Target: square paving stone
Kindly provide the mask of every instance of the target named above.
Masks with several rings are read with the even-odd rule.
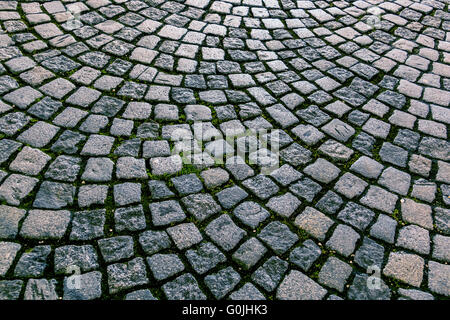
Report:
[[[107,117],[102,115],[91,114],[85,119],[79,128],[81,131],[89,133],[97,133],[102,130],[108,125],[109,121]]]
[[[100,210],[81,211],[73,213],[72,229],[70,235],[70,240],[90,240],[102,237],[104,234],[104,227],[106,219],[106,209],[98,209]]]
[[[354,198],[360,195],[365,189],[369,184],[363,180],[352,174],[347,172],[341,177],[335,185],[334,188],[336,191],[350,199]]]
[[[152,110],[152,106],[150,104],[143,102],[130,102],[122,115],[123,118],[136,120],[143,119],[147,119],[150,115]]]
[[[245,283],[239,290],[235,291],[229,296],[231,300],[266,300],[265,296],[252,284],[250,283]]]
[[[25,238],[38,240],[53,239],[61,239],[65,234],[71,219],[71,212],[64,210],[53,211],[45,210],[30,210],[21,227],[20,235]]]
[[[428,281],[428,288],[433,292],[446,296],[450,296],[450,285],[449,281],[450,271],[450,267],[447,265],[439,263],[432,261],[429,262]]]
[[[450,261],[450,237],[448,237],[440,235],[435,235],[433,238],[433,258],[439,260],[446,262]]]
[[[365,230],[366,228],[374,218],[375,214],[372,210],[353,202],[348,202],[344,208],[344,209],[340,211],[337,217],[341,220],[347,223],[360,230]]]
[[[379,244],[373,240],[369,238],[365,237],[362,244],[359,248],[355,253],[354,261],[360,266],[365,269],[366,269],[372,266],[376,266],[381,268],[383,262],[384,256],[384,251],[385,251],[384,247]]]
[[[100,97],[101,93],[99,91],[85,87],[80,87],[77,91],[67,98],[66,102],[74,105],[79,106],[86,108],[94,102]]]
[[[215,201],[211,195],[202,193],[194,194],[185,197],[181,199],[187,210],[190,214],[194,216],[197,220],[202,221],[214,214],[218,213],[221,209],[219,205]]]
[[[351,300],[390,300],[391,296],[391,291],[387,285],[381,279],[380,288],[374,288],[372,289],[367,286],[368,281],[370,281],[368,274],[356,274],[347,294],[347,297]]]
[[[172,178],[171,180],[174,185],[174,186],[178,193],[182,196],[194,193],[196,193],[200,192],[203,188],[203,186],[200,180],[196,175],[192,173],[192,174],[183,175],[178,177]]]
[[[88,114],[87,112],[80,109],[71,107],[66,107],[58,116],[57,115],[53,121],[53,123],[59,126],[67,128],[72,128],[76,126],[82,118],[83,118]],[[63,133],[62,137],[65,134]]]
[[[69,285],[70,277],[65,277],[63,285],[64,289],[63,300],[92,300],[100,298],[102,294],[101,286],[102,276],[101,272],[97,271],[81,274],[78,280],[80,284],[81,289],[74,289]]]
[[[303,178],[303,179],[293,184],[289,187],[289,189],[293,194],[302,198],[309,202],[312,202],[315,197],[320,191],[322,188],[320,185],[308,178]]]
[[[389,243],[394,243],[394,241],[396,230],[397,222],[392,218],[386,215],[382,214],[381,213],[378,217],[377,221],[373,224],[370,230],[370,235],[374,237],[385,241]]]
[[[149,205],[152,218],[152,221],[155,226],[159,226],[168,225],[172,223],[183,221],[186,217],[186,216],[177,200],[168,200],[167,201],[157,202],[152,203]]]
[[[360,174],[368,178],[377,178],[380,174],[383,168],[383,165],[374,160],[373,159],[366,156],[362,156],[355,162],[351,165],[350,169],[355,172]]]
[[[118,179],[147,179],[148,177],[145,164],[145,159],[139,159],[132,157],[122,157],[117,160],[116,167],[116,175]]]
[[[150,180],[148,183],[152,199],[164,199],[169,198],[175,195],[167,186],[165,182],[164,181],[154,180]]]
[[[156,120],[171,121],[175,121],[179,119],[179,111],[176,105],[164,104],[157,104],[154,108],[154,119]]]
[[[3,96],[4,100],[21,109],[25,109],[27,107],[43,95],[38,91],[29,86],[25,86],[27,87],[22,87]]]
[[[311,207],[306,207],[304,211],[295,218],[294,224],[298,227],[304,230],[310,234],[314,237],[320,240],[324,240],[327,232],[334,223],[332,219],[331,219],[321,212]]]
[[[34,277],[38,278],[43,276],[44,272],[47,267],[47,259],[50,254],[52,250],[50,246],[36,246],[28,252],[23,253],[16,265],[14,272],[14,277]]]
[[[94,105],[91,110],[92,112],[107,116],[108,117],[112,117],[116,115],[122,109],[125,104],[125,102],[119,99],[112,97],[106,96],[102,96]]]
[[[156,141],[145,141],[143,145],[143,157],[146,158],[162,157],[166,156],[170,156],[170,147],[168,141],[164,140],[158,140]]]
[[[145,217],[142,205],[135,206],[116,209],[114,213],[115,229],[120,232],[125,230],[130,231],[135,231],[142,230],[146,228],[146,224]]]
[[[82,180],[90,181],[95,182],[106,182],[111,181],[114,164],[109,158],[89,158],[86,165],[85,169],[81,177]]]
[[[398,193],[402,195],[407,195],[410,185],[411,178],[409,174],[392,167],[389,167],[383,171],[378,181],[379,184],[387,188],[391,191]]]
[[[156,254],[147,258],[147,262],[153,275],[156,280],[164,280],[181,272],[186,268],[182,262],[176,254]]]
[[[287,162],[291,165],[293,166],[297,166],[305,164],[311,161],[311,151],[310,151],[305,148],[294,142],[288,147],[281,150],[280,155],[281,159]]]
[[[243,182],[243,185],[247,188],[259,198],[263,200],[266,199],[275,194],[279,191],[279,188],[271,179],[264,175],[259,175],[252,178],[248,179]]]
[[[285,128],[291,126],[295,124],[299,121],[291,112],[282,105],[281,104],[277,104],[275,105],[270,107],[266,109],[266,110],[275,121],[280,124],[282,128]]]
[[[178,155],[174,155],[169,157],[158,157],[150,159],[150,164],[152,171],[152,175],[160,176],[166,174],[171,175],[176,173],[182,170],[183,164],[181,157]]]
[[[276,298],[282,300],[319,300],[323,299],[327,292],[326,290],[310,278],[299,271],[293,269],[284,279],[277,290]]]
[[[232,250],[241,240],[246,234],[247,232],[237,226],[228,215],[224,214],[209,223],[205,229],[206,234],[219,246],[226,251]]]
[[[325,183],[329,183],[335,179],[336,179],[340,172],[338,168],[331,163],[324,159],[320,158],[312,164],[306,167],[303,171],[318,181]]]
[[[223,269],[216,273],[212,274],[206,276],[204,280],[206,285],[217,299],[220,299],[227,295],[239,282],[241,280],[241,276],[231,267]]]
[[[79,267],[82,272],[93,270],[99,267],[98,258],[96,251],[92,245],[67,245],[56,248],[54,254],[54,270],[56,274],[72,274],[73,270],[71,269],[74,267]]]
[[[337,140],[341,142],[345,142],[355,133],[355,129],[349,125],[337,119],[334,119],[324,126],[322,128],[323,131],[331,136]]]
[[[109,292],[113,294],[123,290],[146,284],[149,282],[147,275],[146,268],[145,264],[143,259],[139,257],[129,261],[125,263],[118,263],[107,266]]]
[[[260,267],[252,274],[252,280],[268,292],[272,292],[277,286],[283,277],[288,268],[288,262],[284,261],[279,258],[274,256],[269,259]]]
[[[115,136],[130,136],[134,127],[134,122],[130,120],[118,119],[114,119],[112,125],[110,129],[110,133]]]
[[[115,262],[124,259],[128,259],[134,256],[134,247],[133,238],[129,236],[119,236],[111,238],[102,239],[97,242],[101,252],[103,259],[107,262]]]
[[[272,222],[262,229],[260,233],[258,234],[258,238],[266,244],[277,254],[283,254],[297,242],[298,236],[289,230],[288,226],[280,222],[276,221],[277,222]]]
[[[311,125],[303,125],[301,124],[292,129],[292,132],[308,145],[314,145],[318,143],[319,141],[325,137],[325,135],[315,127]]]
[[[56,99],[61,99],[65,96],[70,92],[76,88],[76,86],[69,81],[65,79],[61,78],[58,78],[46,84],[45,84],[39,88],[42,92]]]
[[[363,130],[376,137],[379,138],[385,139],[388,135],[390,131],[390,126],[389,124],[382,121],[374,118],[370,118],[364,125],[362,128]]]
[[[289,256],[289,261],[303,270],[308,271],[313,265],[316,260],[321,256],[322,252],[319,246],[312,240],[308,239],[303,242],[301,246],[294,248],[291,252]]]
[[[39,179],[17,174],[12,174],[5,179],[0,187],[0,200],[6,201],[8,204],[15,205],[20,205],[21,201],[33,190]]]
[[[401,297],[397,300],[434,300],[434,296],[432,294],[418,290],[414,289],[404,289],[400,288],[398,292]]]
[[[158,300],[153,295],[150,290],[146,289],[140,289],[142,290],[137,290],[129,293],[125,296],[125,300]]]
[[[277,169],[273,171],[270,175],[279,183],[283,186],[285,187],[295,181],[301,178],[302,174],[294,169],[293,167],[288,164],[284,164],[284,165]]]
[[[55,289],[55,285],[57,281],[54,279],[49,280],[45,279],[29,279],[26,286],[24,296],[24,300],[57,300],[58,296]]]
[[[203,274],[210,270],[220,263],[225,262],[226,258],[224,254],[215,246],[209,242],[204,242],[199,245],[196,249],[191,249],[187,250],[185,255],[189,262],[197,273]]]
[[[46,146],[53,138],[59,130],[59,128],[53,125],[49,124],[45,122],[39,121],[32,126],[21,134],[18,138],[19,141],[26,143],[34,147],[40,148]]]
[[[267,250],[261,242],[255,238],[251,238],[245,242],[237,249],[233,255],[233,260],[242,266],[247,270],[249,269],[257,263],[267,251]]]
[[[400,167],[406,167],[406,164],[408,156],[408,152],[402,148],[395,146],[388,142],[384,142],[381,149],[380,150],[379,154],[382,160],[389,163],[396,165]]]
[[[345,162],[348,161],[353,154],[354,152],[353,150],[338,142],[332,139],[328,139],[330,140],[325,141],[319,148],[318,150],[326,155],[330,157],[335,161]]]
[[[194,223],[184,223],[167,229],[167,232],[170,236],[175,244],[179,248],[177,249],[183,250],[201,242],[203,238],[200,232]]]
[[[45,174],[45,178],[50,178],[56,180],[73,182],[77,179],[78,173],[80,169],[80,165],[81,159],[76,157],[66,156],[58,156],[50,165],[48,169]]]
[[[17,254],[21,248],[21,245],[16,243],[10,242],[0,242],[0,274],[3,278],[8,271],[13,263],[15,259]]]
[[[11,155],[17,151],[21,145],[21,143],[11,140],[3,138],[0,142],[0,164],[4,162],[9,159]]]
[[[144,252],[150,255],[160,251],[168,248],[172,245],[171,241],[169,237],[165,231],[155,231],[149,230],[142,232],[139,236],[139,243],[142,248]]]
[[[163,285],[162,288],[168,300],[206,300],[206,297],[199,287],[198,283],[194,277],[191,274],[187,273],[180,276],[174,280]]]
[[[44,181],[41,185],[36,195],[35,199],[33,203],[33,207],[39,208],[50,209],[60,209],[73,204],[73,200],[75,195],[76,188],[69,184],[52,182],[48,181]]]
[[[427,230],[415,225],[408,225],[401,228],[398,233],[396,244],[396,246],[411,250],[425,255],[430,253],[430,238],[429,233]]]
[[[412,189],[411,196],[423,201],[429,202],[430,203],[434,201],[436,194],[437,188],[435,183],[428,181],[424,179],[419,179],[415,181],[415,182]]]
[[[213,168],[206,170],[202,171],[200,175],[203,180],[205,185],[208,189],[212,189],[221,185],[229,181],[229,175],[227,171],[221,168]]]
[[[89,133],[97,133],[103,129],[108,125],[109,121],[107,117],[102,115],[92,114],[85,119],[79,128],[81,131]]]
[[[126,140],[119,145],[114,151],[114,154],[120,156],[138,156],[141,145],[141,140],[138,138],[134,138],[132,139]]]
[[[339,292],[343,292],[346,283],[349,277],[352,272],[352,267],[346,263],[334,257],[329,257],[321,269],[319,273],[319,283],[331,288],[338,290]]]
[[[36,175],[40,173],[47,163],[51,158],[50,156],[39,150],[25,146],[11,163],[9,167],[10,170],[15,171],[29,175]]]
[[[271,198],[266,204],[267,207],[283,217],[290,217],[297,209],[301,205],[301,201],[296,197],[289,192],[288,192],[280,196],[276,196]]]
[[[424,259],[415,254],[411,254],[403,252],[391,252],[389,256],[388,261],[386,265],[383,270],[383,275],[394,278],[412,286],[418,287],[421,285],[423,277]]]
[[[135,203],[141,203],[141,185],[137,183],[126,182],[121,184],[114,185],[114,201],[117,206],[122,206]]]
[[[17,208],[5,205],[0,205],[0,238],[5,239],[14,239],[18,233],[19,227],[19,223],[25,215],[26,211],[22,209]]]
[[[360,200],[361,203],[371,208],[377,209],[387,213],[391,213],[394,211],[396,203],[398,199],[398,196],[383,189],[379,187],[375,186],[371,186],[368,191],[366,195]]]
[[[326,246],[333,250],[334,250],[347,257],[354,252],[356,246],[356,242],[360,239],[360,235],[350,227],[342,224],[340,224],[335,229],[331,238],[327,241]]]
[[[82,155],[90,155],[95,156],[108,155],[110,152],[113,145],[115,139],[112,137],[94,134],[89,137],[84,146],[81,152]]]
[[[269,217],[269,212],[256,203],[251,201],[246,201],[248,202],[244,202],[236,207],[233,212],[233,215],[237,217],[240,221],[246,225],[250,226],[252,228],[256,228],[258,225]]]

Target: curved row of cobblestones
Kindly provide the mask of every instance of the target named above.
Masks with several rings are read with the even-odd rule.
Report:
[[[450,295],[450,145],[447,132],[450,121],[450,18],[448,1],[373,0],[339,1],[250,0],[54,0],[0,1],[0,299],[447,299]],[[266,160],[279,159],[279,169],[265,171]]]

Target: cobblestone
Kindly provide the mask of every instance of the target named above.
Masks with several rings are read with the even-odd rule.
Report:
[[[181,0],[173,1],[92,0],[84,1],[0,1],[0,299],[131,300],[182,299],[321,299],[333,300],[442,299],[449,298],[448,239],[450,232],[450,150],[448,141],[450,72],[448,53],[448,16],[445,1],[368,1]],[[383,271],[380,289],[369,289],[364,270],[375,265]],[[70,265],[80,267],[82,289],[76,290],[70,286]]]

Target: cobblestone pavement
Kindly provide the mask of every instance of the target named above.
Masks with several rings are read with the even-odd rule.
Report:
[[[450,122],[450,14],[448,1],[162,0],[0,1],[0,299],[443,299],[450,296],[450,146],[447,131]],[[279,169],[261,173],[264,162],[248,161],[266,141],[272,155],[279,154]],[[265,135],[254,139],[243,134],[247,129],[268,129]],[[223,133],[232,130],[237,138],[231,145],[223,140]],[[235,150],[247,150],[248,159],[236,161]],[[230,155],[225,164],[215,163],[212,157]],[[194,164],[181,162],[193,154]],[[280,152],[271,152],[278,142]]]

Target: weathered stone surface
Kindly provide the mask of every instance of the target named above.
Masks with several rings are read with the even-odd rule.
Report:
[[[315,282],[305,275],[299,271],[293,270],[287,275],[277,290],[277,298],[283,300],[321,300],[326,295],[327,291]]]
[[[416,255],[410,254],[403,252],[393,252],[390,253],[388,262],[383,270],[383,274],[387,276],[392,277],[399,280],[416,287],[419,287],[422,282],[423,277],[424,259]]]
[[[178,0],[129,0],[0,1],[0,299],[131,300],[181,299],[325,299],[329,300],[358,299],[438,300],[447,298],[450,224],[450,143],[447,138],[450,115],[449,20],[447,0],[408,1]],[[373,271],[383,272],[381,282]],[[82,289],[72,286],[81,281]]]

